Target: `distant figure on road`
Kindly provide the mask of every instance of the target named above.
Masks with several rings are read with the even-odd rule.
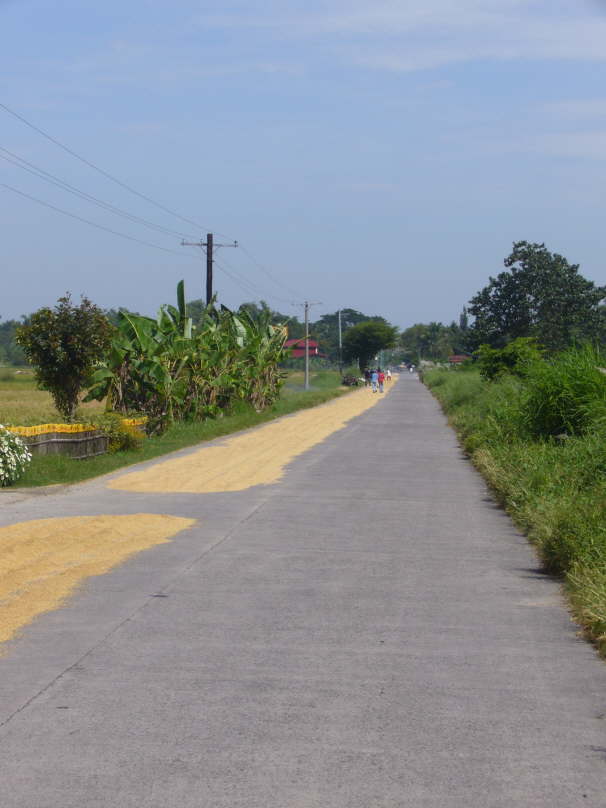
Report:
[[[378,378],[379,392],[382,393],[384,392],[385,374],[380,368],[378,371]]]
[[[378,381],[379,375],[377,370],[372,370],[371,374],[371,378],[372,392],[375,393],[377,392]]]
[[[390,382],[392,377],[391,370],[389,369],[387,369],[386,374],[386,381],[389,382]]]
[[[369,369],[365,369],[364,373],[365,385],[367,387],[369,387],[371,383],[371,373]]]

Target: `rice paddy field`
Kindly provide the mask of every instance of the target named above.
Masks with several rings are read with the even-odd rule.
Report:
[[[60,423],[64,421],[54,406],[50,393],[38,389],[32,371],[26,368],[0,368],[0,424],[15,426],[28,426],[47,423]],[[87,413],[103,413],[104,405],[100,401],[81,404],[79,415],[86,416]]]

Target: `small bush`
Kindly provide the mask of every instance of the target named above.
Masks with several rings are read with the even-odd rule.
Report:
[[[542,351],[534,338],[521,337],[512,341],[502,349],[496,349],[484,344],[476,351],[480,373],[483,378],[489,380],[494,380],[506,374],[511,374],[524,378],[527,374],[530,366],[542,358]]]
[[[362,383],[360,377],[353,375],[344,375],[340,383],[344,386],[353,387],[360,386]]]
[[[141,449],[144,441],[144,434],[136,427],[129,425],[123,424],[123,416],[117,413],[108,412],[92,420],[92,425],[106,434],[109,438],[108,452],[113,453],[123,451],[135,451]],[[91,423],[90,419],[87,423]]]
[[[31,455],[27,448],[21,439],[0,425],[0,486],[4,487],[12,484],[18,480],[24,473],[28,464],[31,460]]]
[[[603,361],[598,353],[589,346],[567,350],[551,360],[533,363],[526,381],[527,390],[524,405],[524,415],[531,433],[539,438],[560,435],[581,435],[598,426],[606,426],[606,376],[598,369]]]
[[[27,322],[16,329],[16,342],[23,350],[27,359],[34,367],[36,379],[40,388],[50,391],[57,409],[68,422],[74,421],[81,391],[86,385],[96,365],[106,354],[110,347],[113,329],[101,309],[84,297],[79,306],[73,305],[69,293],[60,299],[54,309],[45,307],[32,314]]]

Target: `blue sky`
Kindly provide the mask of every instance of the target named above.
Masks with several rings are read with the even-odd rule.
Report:
[[[0,182],[93,222],[176,252],[165,252],[103,232],[0,187],[2,293],[0,317],[16,317],[52,303],[67,290],[86,295],[103,307],[124,306],[147,313],[173,300],[176,281],[185,278],[188,297],[202,296],[203,252],[181,247],[179,232],[194,240],[212,230],[219,240],[239,239],[244,248],[219,251],[216,289],[227,306],[262,297],[278,310],[293,313],[292,301],[319,300],[313,316],[345,306],[384,316],[403,328],[415,322],[456,319],[464,303],[498,271],[514,240],[540,241],[578,264],[588,278],[606,285],[604,205],[606,167],[606,2],[591,0],[346,0],[206,2],[37,2],[0,0],[0,102],[128,185],[200,226],[176,218],[102,176],[0,109],[0,146],[86,192],[175,233],[155,232],[75,197],[0,159]]]

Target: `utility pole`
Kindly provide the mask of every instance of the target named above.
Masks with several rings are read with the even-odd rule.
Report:
[[[195,246],[206,250],[206,306],[210,305],[213,297],[213,252],[215,248],[226,247],[238,247],[237,240],[230,244],[214,244],[214,240],[212,232],[207,234],[206,242],[186,242],[182,239],[181,246]]]
[[[342,334],[341,313],[341,309],[338,312],[338,333],[339,355],[339,373],[342,374]]]
[[[305,365],[304,386],[304,390],[309,390],[309,310],[312,306],[320,304],[320,301],[314,301],[312,302],[306,301],[302,304],[297,304],[303,306],[304,310],[305,336]]]

